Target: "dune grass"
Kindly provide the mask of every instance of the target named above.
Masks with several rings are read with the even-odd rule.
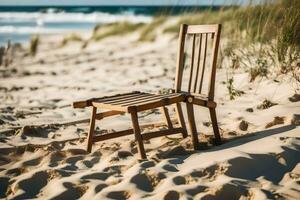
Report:
[[[62,42],[61,43],[62,46],[64,46],[68,43],[72,41],[76,41],[80,42],[84,40],[78,35],[74,33],[72,34],[67,36],[63,38]]]
[[[300,93],[299,69],[300,51],[300,0],[276,0],[267,2],[263,4],[244,6],[246,7],[229,7],[218,10],[194,11],[190,11],[180,16],[178,22],[167,27],[162,31],[165,33],[179,33],[179,24],[207,24],[220,23],[223,25],[222,32],[222,38],[228,38],[227,42],[222,42],[221,51],[219,58],[220,67],[224,58],[231,60],[231,63],[237,63],[234,61],[239,61],[239,67],[244,67],[249,73],[249,80],[253,81],[258,77],[270,77],[269,74],[273,73],[276,77],[281,74],[287,75],[296,81],[295,93]],[[237,66],[232,64],[231,68]],[[230,77],[229,80],[234,77]]]
[[[39,40],[39,36],[37,35],[35,36],[33,36],[30,41],[29,48],[29,53],[31,56],[35,56],[38,50]]]
[[[119,23],[113,23],[105,25],[100,26],[100,25],[95,27],[93,32],[92,39],[93,40],[98,41],[103,39],[107,37],[119,35],[129,33],[134,31],[138,29],[144,25],[143,23],[134,23],[126,22],[123,22]]]
[[[156,37],[155,32],[159,26],[165,22],[167,18],[165,17],[167,16],[159,16],[155,18],[154,18],[152,22],[148,24],[147,24],[143,27],[139,37],[138,41],[154,41]]]

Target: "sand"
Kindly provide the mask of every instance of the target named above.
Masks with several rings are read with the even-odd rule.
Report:
[[[31,198],[46,199],[170,199],[299,199],[300,193],[300,147],[299,126],[300,103],[299,98],[289,99],[295,94],[291,83],[283,77],[278,77],[279,82],[270,78],[260,77],[250,83],[249,74],[240,68],[234,75],[236,88],[244,92],[240,97],[230,101],[226,86],[226,67],[217,70],[216,89],[217,114],[221,130],[225,143],[220,146],[215,146],[210,143],[213,134],[208,112],[205,108],[196,108],[196,121],[203,150],[193,151],[190,137],[183,139],[178,135],[153,139],[145,142],[148,159],[140,161],[133,135],[97,143],[93,145],[93,152],[89,154],[85,150],[85,141],[88,125],[86,120],[91,112],[87,109],[74,109],[69,105],[76,100],[138,90],[154,92],[164,88],[173,88],[177,42],[173,35],[165,35],[152,42],[136,42],[139,34],[133,33],[128,35],[112,37],[89,45],[85,50],[81,48],[81,42],[72,42],[61,48],[60,42],[63,36],[43,37],[36,57],[17,55],[13,64],[7,67],[1,67],[0,92],[0,198],[17,199],[27,199]],[[120,116],[106,119],[97,123],[97,130],[104,132],[128,128],[131,124],[129,116]],[[157,122],[161,120],[161,115],[157,110],[142,113],[140,117],[141,123]],[[269,108],[257,109],[266,99],[277,104]],[[174,116],[174,109],[170,106],[171,115]]]

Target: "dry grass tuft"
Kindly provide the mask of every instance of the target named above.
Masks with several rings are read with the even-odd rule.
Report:
[[[29,52],[31,56],[35,56],[38,50],[39,42],[39,36],[37,35],[35,36],[33,36],[30,41]]]
[[[155,32],[158,26],[159,26],[166,21],[166,17],[164,16],[160,16],[156,18],[155,18],[152,22],[144,26],[140,34],[139,41],[154,41],[156,37]]]
[[[134,23],[124,22],[121,22],[117,23],[113,23],[101,26],[99,25],[94,28],[94,31],[91,39],[97,41],[98,41],[110,36],[114,36],[128,33],[132,32],[138,29],[144,25],[143,23]]]

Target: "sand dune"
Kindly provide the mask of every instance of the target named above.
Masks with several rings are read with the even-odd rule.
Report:
[[[87,134],[87,126],[88,110],[74,110],[69,104],[75,100],[137,90],[148,91],[156,91],[162,88],[172,88],[175,71],[176,41],[173,36],[167,36],[150,43],[137,43],[137,34],[126,35],[126,40],[118,37],[105,39],[82,50],[77,41],[61,47],[49,38],[43,38],[37,57],[25,57],[17,58],[13,65],[3,69],[0,81],[1,104],[0,111],[0,198],[17,199],[28,199],[32,198],[49,199],[170,199],[297,199],[300,195],[300,153],[299,121],[300,107],[299,99],[289,100],[295,94],[289,83],[284,81],[279,83],[265,78],[249,83],[248,74],[242,70],[235,74],[236,86],[245,93],[231,102],[227,93],[226,86],[222,83],[226,78],[226,68],[219,69],[217,73],[216,98],[218,105],[217,113],[223,138],[227,141],[221,146],[216,147],[211,144],[212,132],[207,109],[196,108],[196,118],[203,149],[199,151],[193,151],[190,137],[182,140],[181,135],[158,138],[144,142],[149,159],[145,161],[139,161],[135,142],[133,136],[98,143],[94,145],[92,154],[85,151],[85,138]],[[129,116],[121,116],[104,120],[97,124],[97,130],[103,133],[130,127]],[[145,123],[160,121],[161,116],[157,110],[142,113],[140,122]],[[277,104],[267,108],[258,107],[267,99]],[[118,44],[112,43],[117,40]]]

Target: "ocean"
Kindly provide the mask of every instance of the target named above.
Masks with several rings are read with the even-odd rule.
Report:
[[[104,24],[122,21],[128,21],[134,23],[150,23],[154,15],[165,14],[177,15],[190,10],[201,9],[218,9],[218,7],[213,7],[177,6],[50,6],[4,6],[0,6],[0,45],[4,45],[9,41],[12,43],[21,43],[28,42],[32,35],[49,34],[54,34],[79,30],[85,30],[94,28],[98,24]]]

